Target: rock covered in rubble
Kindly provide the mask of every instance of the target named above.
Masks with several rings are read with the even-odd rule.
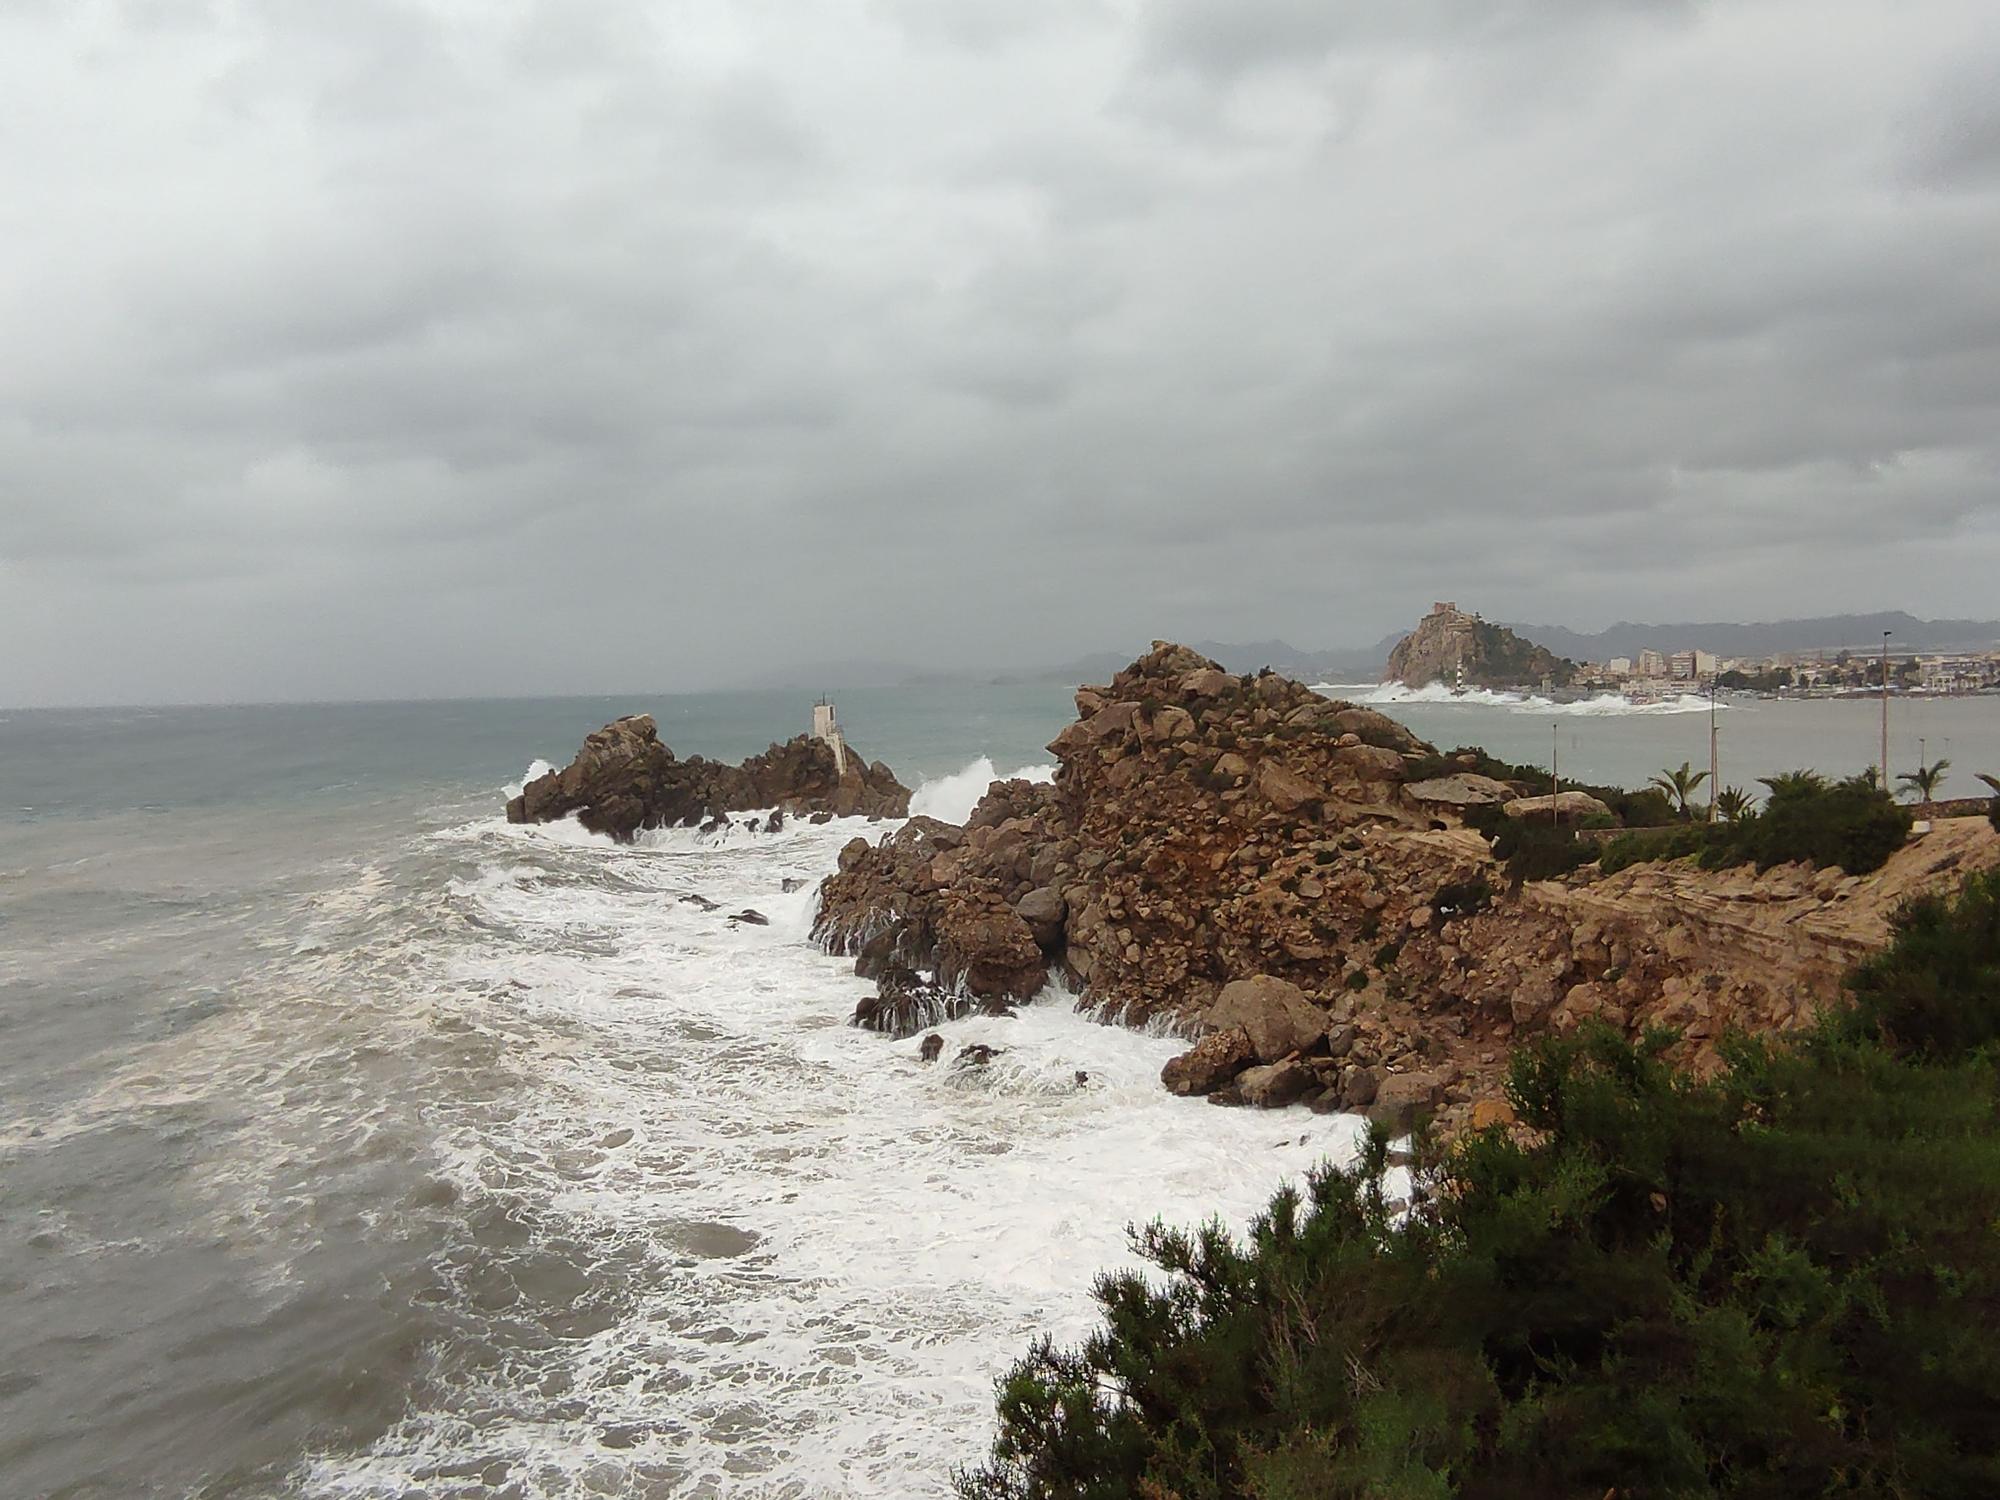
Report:
[[[1682,1030],[1681,1056],[1701,1066],[1731,1024],[1755,1030],[1798,1026],[1838,993],[1839,973],[1885,934],[1895,902],[1972,860],[2000,861],[2000,838],[1984,825],[1932,835],[1865,880],[1809,870],[1704,872],[1686,863],[1509,887],[1486,839],[1463,820],[1528,790],[1459,770],[1389,718],[1269,673],[1238,677],[1186,648],[1159,643],[1109,683],[1077,690],[1077,717],[1049,746],[1059,763],[1053,784],[996,781],[963,827],[916,817],[878,840],[851,840],[821,890],[815,934],[883,987],[861,1007],[871,1021],[911,970],[965,1003],[1005,1005],[1057,977],[1108,1019],[1169,1024],[1196,1044],[1162,1074],[1168,1089],[1222,1103],[1370,1109],[1397,1130],[1428,1113],[1467,1123],[1474,1101],[1495,1099],[1512,1042],[1596,1019],[1635,1036],[1656,1022]]]
[[[1163,642],[1108,684],[1078,690],[1078,718],[1049,746],[1059,763],[1054,782],[996,781],[962,828],[917,817],[878,841],[852,840],[822,890],[815,932],[834,951],[855,955],[864,975],[890,962],[929,971],[938,983],[975,999],[1023,998],[1058,976],[1093,1004],[1134,1023],[1162,1017],[1190,1031],[1243,1025],[1259,1042],[1230,1069],[1269,1065],[1324,1036],[1326,1007],[1364,985],[1383,932],[1449,881],[1474,879],[1486,858],[1483,839],[1408,844],[1431,827],[1430,812],[1399,795],[1411,765],[1431,752],[1405,728],[1373,710],[1329,700],[1277,675],[1235,676],[1190,650]],[[1245,994],[1266,999],[1238,1021],[1207,1019],[1233,980],[1253,980]],[[1275,1051],[1271,996],[1293,997],[1285,1046]]]
[[[881,762],[869,763],[849,749],[843,771],[830,743],[802,735],[735,765],[694,757],[679,759],[658,737],[655,720],[644,714],[624,717],[590,734],[569,766],[531,781],[506,807],[511,823],[540,823],[575,815],[585,828],[628,842],[640,829],[704,825],[736,811],[770,808],[803,815],[901,817],[908,813],[910,793]]]

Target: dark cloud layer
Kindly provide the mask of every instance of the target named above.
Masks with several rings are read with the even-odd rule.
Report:
[[[828,656],[1002,666],[1171,635],[1368,641],[1447,595],[1507,618],[1757,617],[1888,606],[1951,616],[2000,614],[2000,25],[1988,0],[1600,0],[1335,6],[1280,0],[984,4],[966,0],[522,0],[502,7],[447,0],[0,0],[0,703],[597,690],[722,684]]]

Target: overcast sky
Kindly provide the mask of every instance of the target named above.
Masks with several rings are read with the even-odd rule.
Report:
[[[1366,643],[1448,596],[1489,615],[1597,628],[1619,618],[1756,618],[1902,606],[1922,615],[2000,615],[2000,15],[1988,0],[385,0],[0,0],[0,704],[539,692],[704,687],[828,657],[1019,665],[1168,636]]]

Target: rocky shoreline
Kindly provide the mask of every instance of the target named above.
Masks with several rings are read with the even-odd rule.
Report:
[[[1106,684],[1076,691],[1077,717],[1048,746],[1059,765],[1052,782],[994,781],[962,826],[908,813],[911,794],[888,769],[804,735],[735,766],[672,755],[648,716],[621,719],[591,735],[570,767],[535,780],[507,808],[515,823],[576,815],[585,827],[628,841],[644,828],[715,823],[752,808],[825,821],[840,815],[903,820],[876,839],[851,839],[819,891],[813,936],[874,983],[852,1022],[900,1039],[976,1011],[1004,1013],[1058,981],[1107,1022],[1167,1027],[1193,1044],[1163,1070],[1165,1088],[1221,1104],[1362,1111],[1397,1130],[1432,1115],[1448,1130],[1509,1120],[1502,1075],[1516,1043],[1595,1019],[1635,1037],[1656,1026],[1675,1032],[1674,1055],[1700,1073],[1716,1068],[1726,1032],[1794,1030],[1835,997],[1848,965],[1884,942],[1900,903],[2000,860],[2000,838],[1983,818],[1940,819],[1865,878],[1802,865],[1703,871],[1687,860],[1638,863],[1607,877],[1588,864],[1556,879],[1510,882],[1482,826],[1550,813],[1548,791],[1485,774],[1478,753],[1441,754],[1394,720],[1270,672],[1236,676],[1188,648],[1159,642]],[[1565,822],[1604,815],[1605,803],[1572,791]],[[919,1055],[934,1060],[944,1043],[928,1036]]]
[[[1980,819],[1940,825],[1865,879],[1802,866],[1703,872],[1680,862],[1508,887],[1486,838],[1463,821],[1468,808],[1497,805],[1518,816],[1549,804],[1441,758],[1396,721],[1270,673],[1238,677],[1188,649],[1162,642],[1107,684],[1077,691],[1077,719],[1049,745],[1060,765],[1052,784],[997,781],[962,827],[917,817],[875,841],[851,840],[821,891],[815,936],[877,983],[854,1022],[902,1037],[974,1008],[1003,1009],[1058,977],[1108,1020],[1174,1026],[1196,1045],[1166,1068],[1165,1087],[1222,1103],[1362,1110],[1395,1128],[1432,1113],[1448,1128],[1507,1120],[1502,1071],[1516,1041],[1595,1018],[1635,1035],[1657,1024],[1680,1032],[1677,1053],[1699,1071],[1714,1066],[1725,1030],[1791,1030],[1833,997],[1848,962],[1886,940],[1889,916],[1904,897],[2000,859],[2000,841]]]

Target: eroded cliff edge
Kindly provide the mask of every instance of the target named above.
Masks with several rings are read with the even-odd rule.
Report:
[[[1943,823],[1865,879],[1795,866],[1709,873],[1672,863],[1506,889],[1485,837],[1463,824],[1457,809],[1518,790],[1440,765],[1435,751],[1383,714],[1326,699],[1275,673],[1239,678],[1184,647],[1159,643],[1107,685],[1078,690],[1078,718],[1049,745],[1060,765],[1053,783],[996,782],[962,828],[918,817],[877,841],[852,840],[822,890],[816,933],[878,984],[855,1019],[901,1036],[969,1007],[1028,997],[1058,973],[1091,1005],[1132,1024],[1165,1018],[1201,1042],[1166,1075],[1167,1086],[1232,1102],[1368,1109],[1397,1124],[1417,1110],[1439,1109],[1446,1124],[1496,1115],[1501,1068],[1515,1038],[1595,1016],[1634,1034],[1655,1023],[1682,1031],[1681,1051],[1700,1068],[1727,1027],[1788,1030],[1833,997],[1846,964],[1886,939],[1888,917],[1903,897],[2000,859],[2000,837],[1978,819]]]

